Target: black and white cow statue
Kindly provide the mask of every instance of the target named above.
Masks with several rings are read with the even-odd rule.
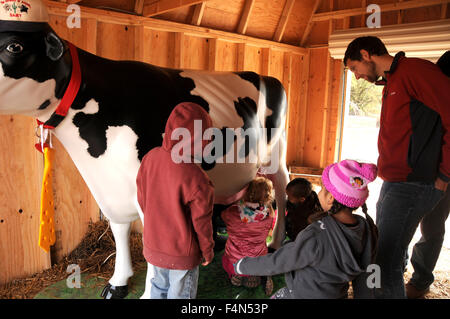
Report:
[[[224,132],[228,129],[253,128],[263,129],[267,134],[252,134],[258,145],[257,160],[250,161],[253,150],[245,150],[246,162],[224,160],[227,154],[238,148],[236,138],[225,144],[221,158],[217,157],[212,163],[201,163],[202,167],[211,179],[215,187],[216,203],[231,204],[225,200],[242,190],[265,167],[274,185],[278,212],[285,212],[285,187],[288,182],[288,174],[285,162],[286,149],[284,131],[286,107],[286,95],[280,82],[274,78],[262,76],[252,72],[213,72],[169,69],[133,61],[113,61],[96,56],[75,47],[59,38],[48,24],[48,13],[40,0],[28,0],[21,5],[27,6],[20,14],[5,5],[0,10],[0,114],[23,114],[35,117],[49,128],[64,146],[86,183],[104,215],[108,218],[116,243],[116,258],[114,274],[102,294],[105,298],[119,298],[127,295],[127,281],[133,274],[129,244],[130,223],[143,216],[136,199],[136,178],[141,159],[150,149],[161,145],[166,121],[173,108],[181,102],[196,102],[208,112],[215,127]],[[284,214],[278,213],[274,234],[274,247],[279,246],[284,233]],[[143,298],[149,298],[152,274],[148,273]]]

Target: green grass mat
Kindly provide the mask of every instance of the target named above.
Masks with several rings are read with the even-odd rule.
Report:
[[[255,288],[237,287],[232,285],[228,279],[226,272],[223,270],[221,260],[223,252],[221,250],[214,258],[212,263],[205,267],[200,266],[199,282],[198,286],[197,299],[262,299],[269,298],[265,294],[262,286]],[[108,279],[91,276],[87,274],[82,274],[81,279],[81,288],[68,288],[65,280],[56,283],[46,288],[36,295],[33,299],[101,299],[100,294],[103,288],[107,283]],[[132,277],[129,282],[129,293],[126,299],[138,299],[144,292],[146,274],[146,270],[141,270]],[[282,275],[273,276],[274,286],[273,294],[285,285],[284,276]]]

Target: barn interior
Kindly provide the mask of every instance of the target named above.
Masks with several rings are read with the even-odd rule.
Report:
[[[376,140],[371,139],[377,127],[377,110],[352,114],[359,117],[353,129],[345,130],[349,122],[351,75],[344,67],[342,61],[346,46],[352,39],[361,35],[373,34],[384,40],[390,53],[405,51],[407,56],[421,57],[434,62],[446,51],[450,49],[450,0],[171,0],[69,0],[53,1],[45,0],[50,16],[50,25],[60,36],[86,51],[112,60],[137,60],[163,67],[217,71],[252,71],[279,79],[285,88],[288,100],[288,112],[286,120],[287,151],[286,164],[292,177],[301,176],[318,183],[323,168],[331,163],[349,156],[358,156],[361,160],[376,161],[376,157],[366,158],[367,153],[376,153]],[[34,149],[36,122],[34,118],[17,115],[0,115],[0,142],[3,147],[0,160],[0,285],[40,272],[63,260],[80,242],[87,232],[90,221],[97,222],[101,217],[98,206],[69,156],[60,143],[55,139],[54,180],[56,243],[48,254],[38,246],[40,191],[44,164],[42,154]],[[367,148],[359,151],[360,155],[348,151],[357,149],[351,137],[364,130],[366,124],[373,128],[371,137],[359,136]],[[138,232],[143,228],[138,220],[132,228]],[[81,13],[80,20],[76,20],[77,9]]]

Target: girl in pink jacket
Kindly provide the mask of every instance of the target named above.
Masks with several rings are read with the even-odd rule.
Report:
[[[243,285],[247,287],[256,287],[261,284],[261,277],[236,275],[233,268],[233,263],[246,256],[255,257],[266,255],[268,251],[266,243],[266,239],[271,228],[273,217],[273,210],[271,204],[274,199],[273,194],[273,186],[271,181],[263,177],[256,177],[249,185],[245,194],[242,199],[236,202],[222,212],[221,216],[226,225],[228,236],[224,253],[222,259],[223,268],[227,272],[232,284],[238,286]],[[271,278],[267,277],[265,288],[266,294],[270,294],[273,288],[273,283]]]

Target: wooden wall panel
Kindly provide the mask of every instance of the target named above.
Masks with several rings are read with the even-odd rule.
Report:
[[[248,71],[252,71],[257,73],[260,74],[262,70],[261,68],[262,64],[262,61],[261,48],[253,46],[247,45],[245,45],[245,57],[244,61],[245,63],[242,69],[243,70]]]
[[[308,72],[304,68],[305,63],[309,69],[309,61],[302,56],[293,55],[291,65],[291,82],[289,98],[288,118],[289,118],[287,126],[287,143],[288,147],[287,152],[287,166],[300,166],[302,162],[304,146],[304,140],[306,117],[306,103],[303,103],[302,97],[304,93],[303,78]]]
[[[167,67],[172,66],[173,62],[173,56],[171,56],[171,49],[174,45],[175,38],[175,34],[170,32],[155,30],[144,28],[144,61],[158,66]]]
[[[102,57],[114,60],[132,60],[134,57],[134,53],[135,27],[125,25],[102,22],[98,22],[97,29],[97,54]]]
[[[284,52],[273,49],[271,50],[270,51],[270,56],[269,75],[274,77],[283,82],[284,66]]]
[[[189,69],[193,69],[204,70],[208,68],[208,38],[202,38],[191,36],[185,36],[184,47],[183,68]]]
[[[1,131],[0,138],[0,145],[2,145],[2,152],[0,152],[0,178],[2,182],[0,186],[0,285],[10,281],[20,275],[29,275],[50,267],[50,255],[38,247],[39,224],[40,186],[43,168],[43,155],[35,150],[34,143],[35,123],[33,119],[22,116],[0,116],[0,123]]]
[[[232,43],[227,41],[218,40],[217,43],[216,67],[215,71],[233,71],[237,70],[238,53],[237,48],[238,48],[236,43]]]
[[[342,100],[342,84],[341,84],[343,72],[343,65],[341,60],[337,60],[330,58],[332,65],[333,71],[333,75],[331,83],[330,94],[331,94],[330,101],[330,114],[328,130],[327,135],[328,140],[327,145],[325,166],[334,162],[338,160],[336,157],[336,150],[339,136],[340,124],[340,108]]]
[[[327,89],[326,82],[328,48],[323,48],[321,49],[311,49],[310,54],[310,67],[308,85],[308,104],[306,116],[306,122],[305,145],[302,166],[313,167],[320,167],[323,124],[323,118],[325,93]]]

